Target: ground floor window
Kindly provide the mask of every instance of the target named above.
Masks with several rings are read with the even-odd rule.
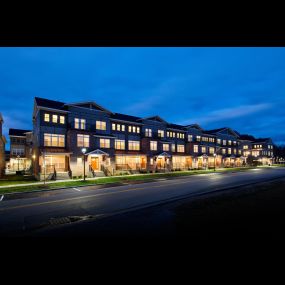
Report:
[[[67,171],[67,167],[66,156],[64,155],[46,155],[43,159],[42,168],[42,172],[43,174],[45,170],[46,173],[53,173],[55,169],[58,172],[63,172]]]
[[[191,157],[181,156],[173,156],[172,159],[172,164],[174,169],[184,169],[191,168],[192,166],[192,159]]]
[[[126,170],[131,169],[131,170],[144,169],[146,168],[146,156],[116,156],[115,160],[116,164],[116,169],[122,170]]]
[[[26,158],[11,158],[10,161],[9,165],[8,170],[13,172],[16,171],[20,170],[18,171],[26,170],[30,169],[30,168],[32,164],[31,160]]]

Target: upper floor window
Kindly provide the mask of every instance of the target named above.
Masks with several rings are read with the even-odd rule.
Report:
[[[164,131],[162,130],[158,130],[158,137],[162,137],[160,138],[164,137]]]
[[[106,122],[104,121],[96,121],[96,129],[99,130],[106,130]]]
[[[155,141],[150,141],[150,150],[155,151],[157,151],[157,142]]]
[[[57,123],[58,121],[58,115],[52,115],[52,121],[53,123]]]
[[[243,148],[244,149],[248,149],[248,145],[244,145]]]
[[[117,131],[115,130],[120,131],[125,131],[125,125],[118,124],[112,123],[112,130]]]
[[[204,147],[201,147],[201,149],[202,153],[206,153],[206,147],[202,146]]]
[[[177,147],[177,152],[181,152],[179,153],[185,152],[185,146],[183,145],[178,144]]]
[[[188,140],[189,142],[193,141],[193,135],[188,135]]]
[[[202,141],[204,141],[208,142],[209,140],[209,138],[207,137],[202,137]]]
[[[209,140],[209,142],[215,142],[215,139],[210,137]]]
[[[145,129],[145,136],[148,137],[152,137],[152,129]]]
[[[128,149],[131,150],[140,150],[140,142],[138,141],[129,141],[128,144]]]
[[[199,141],[201,141],[201,136],[196,136],[196,140]]]
[[[125,148],[125,140],[115,140],[115,149],[122,150],[126,149]]]
[[[172,152],[175,152],[176,150],[175,144],[172,144],[171,148]]]
[[[16,148],[12,148],[12,155],[18,155],[23,156],[25,154],[25,150],[23,149]]]
[[[228,154],[231,154],[231,148],[228,148]]]
[[[65,147],[65,135],[53,134],[45,133],[44,136],[44,146],[62,147]]]
[[[215,148],[214,147],[210,147],[209,149],[209,153],[212,154],[214,154]]]
[[[222,154],[226,154],[226,149],[222,149]]]
[[[75,118],[75,128],[78,129],[85,129],[86,127],[86,121],[85,119]]]
[[[128,132],[139,133],[140,133],[140,127],[132,126],[128,126]]]
[[[194,153],[198,153],[198,145],[194,145],[193,147],[193,151]]]
[[[116,124],[114,123],[112,123],[112,130],[116,130]]]
[[[60,116],[60,124],[65,124],[65,116]]]
[[[50,122],[50,114],[46,113],[44,115],[44,121],[46,122]]]
[[[110,148],[110,139],[106,139],[100,138],[100,147],[103,148]]]
[[[217,144],[221,144],[221,139],[217,139]]]
[[[235,141],[233,141],[233,144],[236,145],[238,143]]]
[[[163,144],[163,151],[169,151],[169,144]]]
[[[228,142],[229,145],[232,145],[232,141],[230,139]]]
[[[226,140],[223,140],[223,145],[226,145]]]
[[[90,143],[90,139],[89,135],[87,135],[77,134],[77,146],[80,147],[89,147]]]

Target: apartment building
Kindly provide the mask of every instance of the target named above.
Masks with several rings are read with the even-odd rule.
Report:
[[[10,148],[10,157],[9,161],[6,166],[7,170],[7,171],[11,172],[22,171],[27,171],[31,170],[32,166],[32,148],[33,132],[30,130],[26,130],[9,128]]]
[[[223,128],[212,130],[205,130],[196,124],[185,126],[169,123],[158,115],[143,118],[124,114],[115,113],[93,102],[65,103],[36,97],[34,101],[33,124],[33,150],[31,154],[35,159],[35,173],[39,179],[50,177],[56,174],[56,177],[65,178],[82,175],[85,160],[86,176],[113,175],[118,174],[124,171],[136,172],[159,171],[170,171],[174,170],[241,166],[246,163],[246,155],[247,150],[243,148],[247,141],[241,138],[239,133],[229,128]],[[264,150],[254,147],[256,139],[249,141],[250,151],[255,150],[254,154],[258,154],[257,159],[263,159],[264,163],[268,163]],[[272,141],[260,142],[261,147],[268,147],[267,156],[271,149]]]
[[[5,171],[5,148],[6,140],[3,134],[3,124],[4,122],[2,114],[0,112],[0,177],[2,177],[4,175]]]

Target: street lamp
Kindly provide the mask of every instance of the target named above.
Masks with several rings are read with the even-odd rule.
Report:
[[[216,171],[216,153],[213,154],[214,158],[214,171]]]
[[[83,180],[85,181],[85,158],[86,148],[84,148],[81,150],[83,154],[84,170]]]
[[[19,167],[20,155],[17,155],[18,165],[18,170],[19,172]]]

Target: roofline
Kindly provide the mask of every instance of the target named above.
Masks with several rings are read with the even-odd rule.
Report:
[[[102,109],[101,111],[106,112],[112,114],[114,113],[105,108],[93,101],[83,101],[83,102],[67,103],[63,105],[66,106],[72,106],[81,107],[76,105],[79,104],[93,104],[98,107]],[[83,107],[82,107],[80,108],[85,108]]]
[[[64,113],[67,114],[65,113],[70,113],[70,111],[67,111],[59,109],[52,108],[40,106],[37,105],[36,108],[40,110],[43,110],[52,111]]]
[[[169,123],[166,121],[158,115],[153,115],[155,116],[151,116],[138,119],[139,120],[152,120],[149,118],[153,118],[157,117],[162,120],[162,122],[166,123],[167,124]]]
[[[123,120],[112,118],[110,118],[111,121],[115,121],[129,123],[134,124],[143,125],[145,124],[137,122],[131,121]]]

